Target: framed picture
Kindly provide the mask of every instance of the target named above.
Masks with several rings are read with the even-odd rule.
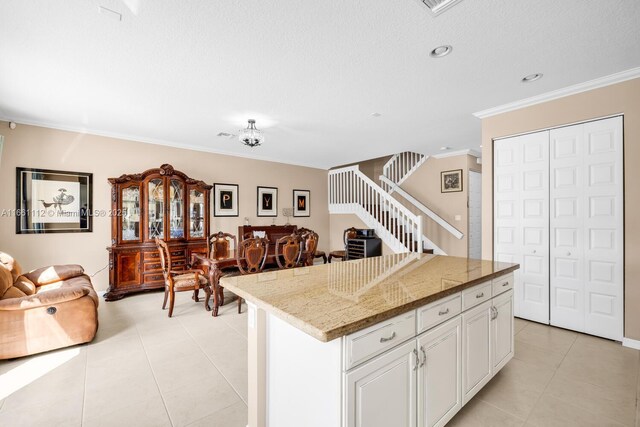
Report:
[[[460,192],[463,190],[462,183],[462,169],[446,171],[441,172],[441,193],[456,192]]]
[[[92,173],[87,173],[25,168],[17,167],[16,172],[16,234],[53,233],[92,232]]]
[[[262,187],[258,186],[257,189],[257,217],[277,217],[277,197],[278,189],[274,187]]]
[[[213,199],[214,207],[214,217],[239,217],[238,198],[239,186],[234,184],[230,184],[214,183],[214,195]]]
[[[310,191],[306,190],[293,190],[293,204],[294,208],[293,217],[310,217]]]

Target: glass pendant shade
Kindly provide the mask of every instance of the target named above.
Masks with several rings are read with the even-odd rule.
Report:
[[[249,118],[247,128],[239,131],[239,140],[244,144],[250,147],[255,147],[261,145],[264,141],[264,136],[263,132],[255,127],[255,120]]]

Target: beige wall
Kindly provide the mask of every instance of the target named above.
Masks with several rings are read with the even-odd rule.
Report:
[[[442,227],[429,218],[423,215],[423,222],[425,235],[449,255],[466,257],[468,253],[468,210],[467,206],[468,196],[468,174],[469,170],[481,171],[481,166],[477,164],[475,157],[464,155],[438,159],[431,157],[416,170],[401,186],[408,193],[444,219],[465,235],[462,239],[457,239]],[[463,192],[441,193],[440,172],[462,168],[463,182]],[[455,219],[456,215],[460,215],[460,220]],[[393,195],[402,201],[401,196]]]
[[[329,246],[329,219],[327,201],[327,172],[323,170],[193,151],[104,137],[19,124],[15,130],[10,129],[7,122],[0,122],[0,134],[6,137],[0,165],[0,178],[4,189],[0,194],[0,209],[15,209],[15,179],[16,167],[24,167],[87,172],[93,173],[93,210],[110,209],[110,187],[106,179],[128,173],[136,173],[168,163],[191,177],[212,184],[216,182],[239,184],[239,218],[212,218],[211,231],[223,230],[236,234],[246,215],[252,225],[272,224],[272,218],[256,218],[256,190],[257,185],[277,187],[279,216],[276,220],[277,224],[285,224],[286,218],[281,215],[282,207],[292,207],[292,189],[307,189],[311,191],[311,216],[307,218],[291,218],[291,223],[316,230],[320,235],[319,250],[327,250]],[[16,235],[15,230],[15,217],[0,217],[0,250],[11,253],[28,269],[56,263],[77,263],[83,265],[91,275],[108,264],[106,247],[110,245],[110,218],[94,218],[93,232],[37,235]],[[104,270],[93,278],[96,289],[106,289],[108,282],[108,271]]]
[[[483,258],[492,259],[493,212],[492,187],[492,140],[496,138],[553,127],[616,114],[624,114],[625,238],[625,337],[640,341],[640,260],[640,222],[636,218],[640,209],[640,192],[637,187],[640,177],[640,169],[637,165],[640,161],[640,78],[629,81],[570,96],[487,118],[482,121],[483,163],[484,174],[483,179]]]

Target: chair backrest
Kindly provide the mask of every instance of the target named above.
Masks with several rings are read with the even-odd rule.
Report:
[[[299,265],[302,253],[301,242],[300,236],[296,234],[293,234],[288,236],[284,236],[277,240],[275,248],[276,261],[280,269],[281,268],[293,268]]]
[[[220,232],[213,234],[208,237],[207,247],[208,253],[208,258],[215,259],[221,259],[230,258],[232,255],[231,242],[233,242],[233,248],[237,250],[237,241],[234,235],[220,231]]]
[[[318,234],[313,231],[309,231],[304,233],[301,237],[303,243],[304,251],[302,258],[303,258],[303,264],[309,266],[313,265],[316,249],[317,251],[319,237]]]
[[[268,248],[269,244],[267,238],[249,238],[240,242],[237,252],[237,264],[239,269],[242,274],[250,274],[262,272],[266,261]]]
[[[357,230],[355,227],[351,227],[348,229],[344,230],[343,239],[345,247],[347,246],[347,241],[348,239],[352,239],[357,237]]]
[[[166,243],[163,239],[155,238],[155,242],[159,252],[161,267],[165,281],[170,280],[170,274],[169,274],[172,265],[171,256],[170,252]]]

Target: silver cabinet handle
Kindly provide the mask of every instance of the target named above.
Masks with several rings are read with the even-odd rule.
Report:
[[[571,252],[569,250],[567,253],[567,256],[571,256]]]
[[[509,285],[509,281],[507,281],[503,283],[502,286],[504,287]]]
[[[537,252],[535,249],[531,252],[534,254]]]
[[[392,340],[396,337],[396,333],[394,331],[390,337],[381,337],[380,339],[380,343],[382,343],[387,342]]]
[[[495,307],[493,306],[491,306],[491,320],[493,320],[497,318],[497,311]]]
[[[419,367],[423,367],[425,365],[427,358],[426,352],[423,346],[421,346],[420,349],[422,353],[423,357],[423,359],[419,366]]]
[[[413,369],[413,370],[417,370],[419,367],[419,356],[417,351],[414,347],[413,352],[413,353],[415,357],[415,365]]]
[[[484,297],[484,293],[483,292],[478,294],[477,293],[476,298],[480,298]]]
[[[448,308],[444,311],[439,311],[439,313],[438,313],[440,316],[445,315],[449,313],[449,308]]]

